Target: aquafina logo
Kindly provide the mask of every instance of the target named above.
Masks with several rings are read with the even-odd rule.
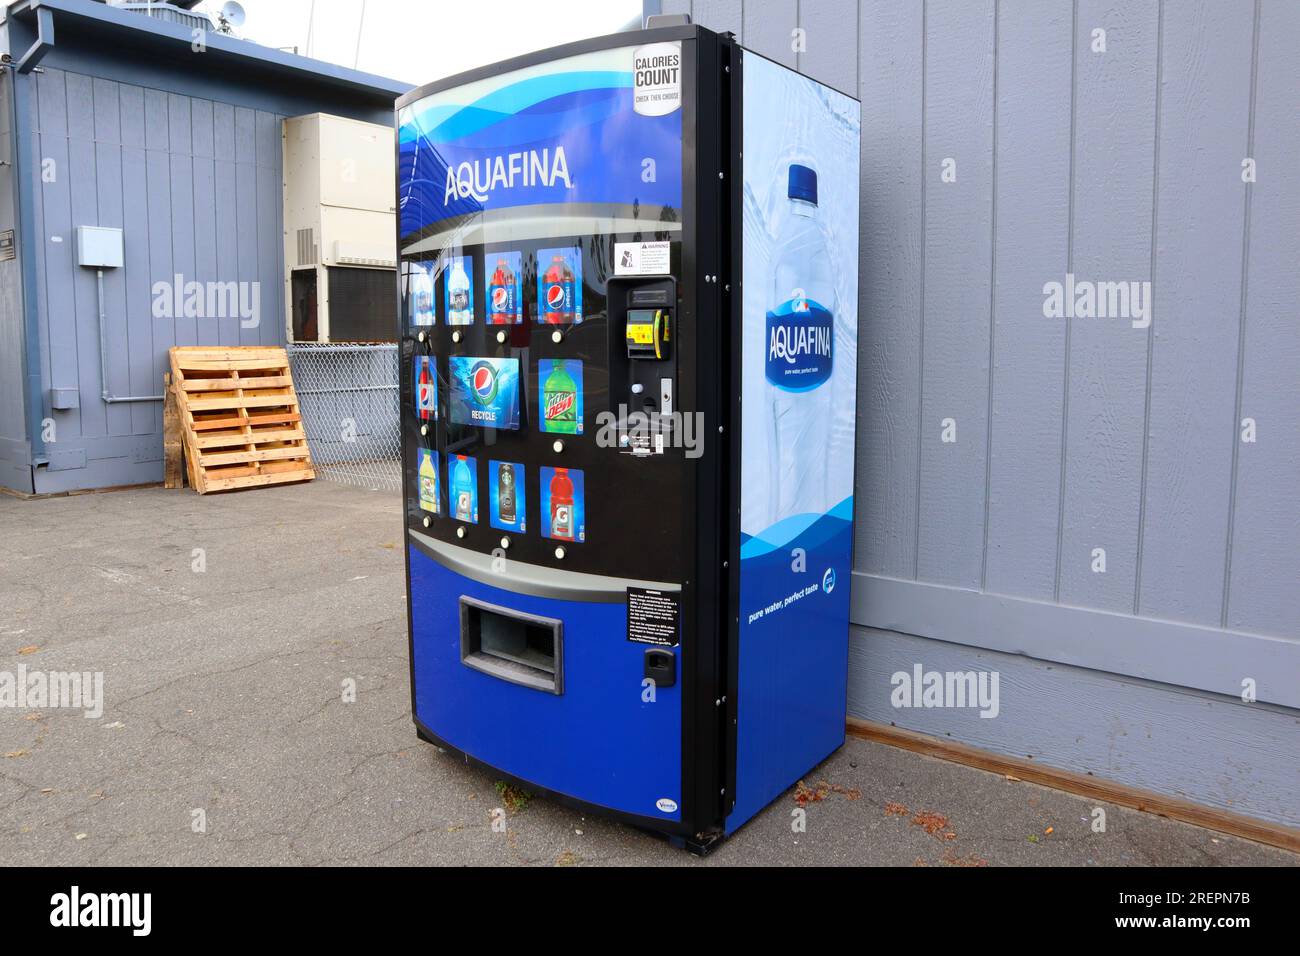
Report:
[[[765,332],[766,346],[765,373],[767,380],[777,387],[790,392],[808,391],[826,382],[831,376],[833,364],[833,316],[827,308],[805,295],[803,289],[795,288],[789,298],[766,314]]]

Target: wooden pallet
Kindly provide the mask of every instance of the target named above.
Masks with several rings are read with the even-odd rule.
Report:
[[[266,347],[174,347],[170,349],[171,383],[190,483],[200,494],[279,483],[309,480],[315,478],[285,349]]]

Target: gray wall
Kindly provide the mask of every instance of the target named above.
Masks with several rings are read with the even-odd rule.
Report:
[[[0,157],[7,163],[0,167],[0,231],[15,230],[14,258],[0,263],[0,486],[30,493],[32,489],[31,471],[26,464],[27,453],[24,390],[24,345],[20,248],[16,240],[17,215],[15,205],[12,76],[8,70],[0,71]]]
[[[161,477],[161,403],[103,403],[101,393],[94,271],[75,265],[75,226],[115,226],[124,230],[125,267],[105,272],[106,347],[110,358],[107,387],[112,396],[160,394],[169,346],[203,344],[279,344],[284,341],[281,265],[281,115],[52,68],[35,75],[34,132],[27,171],[36,183],[36,247],[43,375],[47,388],[78,387],[80,408],[52,412],[58,440],[49,446],[50,466],[38,472],[37,492],[154,481]],[[187,280],[260,281],[260,324],[242,329],[238,318],[154,318],[152,286],[179,273]]]
[[[703,26],[735,32],[745,46],[861,97],[863,107],[860,394],[852,711],[1015,754],[1033,740],[1055,763],[1293,823],[1298,820],[1300,669],[1300,280],[1300,122],[1300,6],[1289,0],[712,0],[663,0],[663,12],[688,12]],[[888,660],[936,666],[973,659],[975,647],[1004,671],[1002,718],[891,708]],[[1155,314],[1147,330],[1120,318],[1045,318],[1043,286],[1068,274],[1085,281],[1152,281]],[[1256,681],[1260,703],[1240,702],[1245,679]],[[1257,441],[1240,441],[1243,418],[1256,421]],[[1242,160],[1255,159],[1257,182],[1242,182]],[[1182,727],[1200,746],[1170,748]],[[956,442],[940,440],[948,418],[956,421]],[[1105,549],[1105,573],[1093,571],[1095,548]],[[793,50],[794,29],[805,30],[806,52]],[[1096,29],[1105,29],[1105,53],[1092,50]],[[956,182],[942,179],[946,159],[956,162]],[[1125,726],[1108,736],[1102,713]]]

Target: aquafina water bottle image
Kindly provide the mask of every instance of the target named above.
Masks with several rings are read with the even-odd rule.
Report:
[[[823,513],[835,503],[828,500],[828,455],[833,411],[830,381],[833,368],[836,295],[825,234],[819,221],[817,173],[809,164],[790,163],[783,202],[778,201],[773,224],[775,237],[765,325],[765,414],[769,431],[769,526],[798,512]]]

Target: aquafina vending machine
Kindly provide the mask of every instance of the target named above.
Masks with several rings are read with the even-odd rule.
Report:
[[[545,796],[600,812],[700,851],[734,831],[842,744],[845,728],[857,365],[860,110],[856,99],[738,46],[731,36],[683,23],[579,42],[486,67],[416,89],[397,103],[401,391],[412,711],[419,737]]]

